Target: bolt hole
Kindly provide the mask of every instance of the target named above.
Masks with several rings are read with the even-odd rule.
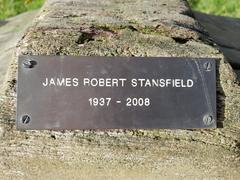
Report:
[[[173,40],[177,43],[181,44],[185,44],[190,40],[179,37],[172,37]]]
[[[51,135],[50,137],[55,140],[56,138],[56,136],[55,135]]]

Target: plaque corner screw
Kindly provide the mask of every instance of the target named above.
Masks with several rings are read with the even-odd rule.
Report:
[[[33,68],[37,63],[35,61],[31,60],[27,60],[23,61],[23,67],[26,68]]]
[[[24,124],[28,124],[31,120],[30,116],[28,115],[23,115],[21,118],[21,122]]]
[[[214,119],[212,115],[205,115],[203,118],[203,123],[207,126],[211,125],[214,121]]]
[[[207,71],[211,71],[212,69],[212,63],[210,62],[205,62],[203,65],[204,69]]]

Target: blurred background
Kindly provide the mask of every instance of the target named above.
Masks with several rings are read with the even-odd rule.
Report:
[[[239,18],[240,16],[240,0],[188,0],[192,8],[195,10],[207,13],[207,14],[211,14],[224,16],[237,17]]]
[[[192,8],[198,11],[199,11],[211,14],[225,16],[236,17],[240,17],[240,0],[188,0]],[[0,19],[2,20],[7,18],[13,16],[20,14],[20,13],[40,8],[44,2],[44,0],[0,0]]]
[[[0,0],[0,19],[3,20],[9,17],[15,16],[23,12],[24,12],[40,8],[44,2],[46,0]]]

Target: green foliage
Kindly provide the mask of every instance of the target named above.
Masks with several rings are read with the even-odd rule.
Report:
[[[188,0],[193,9],[204,12],[212,14],[225,16],[240,17],[240,0]],[[9,17],[14,16],[23,12],[35,9],[40,8],[44,2],[44,0],[0,0],[0,19],[5,19]]]
[[[9,17],[14,16],[23,12],[39,8],[40,7],[41,7],[44,1],[45,0],[0,0],[0,19],[5,19]]]
[[[188,0],[193,9],[198,11],[205,12],[211,14],[219,15],[223,16],[240,17],[240,0]]]

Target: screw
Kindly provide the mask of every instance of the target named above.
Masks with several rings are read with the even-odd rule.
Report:
[[[25,60],[23,63],[24,68],[33,68],[33,66],[37,63],[35,61],[29,60]]]
[[[28,124],[29,123],[31,119],[29,115],[26,115],[22,116],[21,120],[23,124]]]
[[[211,71],[212,70],[212,66],[211,62],[206,62],[206,64],[205,62],[203,66],[206,71]]]
[[[207,126],[211,125],[214,121],[213,116],[209,115],[205,115],[203,118],[203,123]]]

